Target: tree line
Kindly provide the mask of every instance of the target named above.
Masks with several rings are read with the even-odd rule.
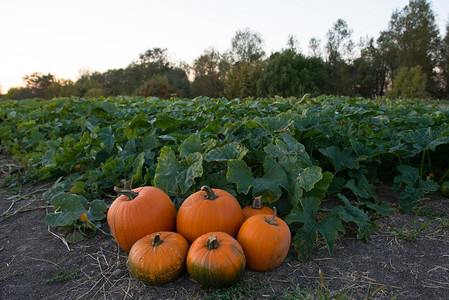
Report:
[[[237,31],[232,39],[230,50],[222,53],[213,48],[207,49],[189,65],[185,63],[175,63],[170,60],[168,49],[156,48],[147,50],[125,68],[111,69],[104,72],[83,72],[77,80],[56,79],[54,75],[35,73],[24,77],[25,87],[11,88],[4,97],[11,99],[23,99],[35,97],[46,98],[74,96],[89,97],[127,95],[154,96],[167,99],[175,94],[179,97],[192,97],[201,96],[235,98],[289,96],[300,97],[307,93],[312,95],[327,94],[369,97],[383,96],[411,98],[430,98],[449,99],[449,22],[447,23],[445,37],[440,35],[430,3],[425,0],[411,0],[405,7],[392,13],[387,29],[380,32],[378,39],[368,37],[355,44],[352,38],[352,30],[344,19],[338,19],[328,31],[324,42],[317,38],[312,38],[309,43],[309,56],[298,51],[298,42],[293,35],[289,36],[285,48],[267,56],[263,48],[263,39],[260,34],[247,28]]]

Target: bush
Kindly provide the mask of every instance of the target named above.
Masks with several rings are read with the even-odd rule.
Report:
[[[394,78],[393,84],[393,88],[388,94],[388,96],[395,97],[399,97],[411,99],[424,98],[427,96],[426,91],[427,78],[425,73],[422,70],[422,66],[417,66],[409,68],[407,67],[402,67]]]

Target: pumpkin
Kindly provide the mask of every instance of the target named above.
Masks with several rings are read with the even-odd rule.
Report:
[[[273,269],[282,263],[287,255],[290,247],[291,239],[291,234],[288,225],[281,219],[276,216],[276,210],[274,207],[274,212],[272,216],[266,215],[256,215],[249,218],[243,223],[238,233],[237,240],[241,245],[245,254],[248,268],[257,271],[267,271]]]
[[[186,258],[189,246],[186,240],[179,234],[175,232],[159,231],[145,236],[134,243],[130,250],[127,265],[129,271],[138,279],[156,285],[161,285],[175,280],[182,272],[185,268]]]
[[[237,200],[229,193],[220,189],[212,189],[204,185],[201,190],[191,195],[184,200],[178,211],[176,223],[177,231],[185,237],[190,244],[198,237],[206,233],[213,231],[222,231],[236,237],[239,229],[243,222],[243,215],[242,210]]]
[[[168,195],[158,188],[149,186],[145,186],[130,190],[129,185],[124,189],[114,188],[115,192],[122,193],[111,205],[107,214],[107,219],[111,232],[121,248],[126,251],[129,252],[133,244],[145,235],[158,231],[175,231],[176,227],[176,208]]]
[[[195,281],[205,286],[210,287],[220,288],[229,286],[238,282],[244,271],[246,262],[244,252],[239,243],[230,235],[224,232],[210,232],[199,237],[194,241],[190,247],[187,257],[186,263],[188,272]]]
[[[267,214],[271,215],[274,213],[273,209],[267,206],[264,206],[262,200],[262,196],[259,196],[254,198],[252,205],[247,206],[242,209],[244,221],[250,217],[254,215],[261,214]]]

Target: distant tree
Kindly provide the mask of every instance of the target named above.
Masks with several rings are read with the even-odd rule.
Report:
[[[287,47],[286,50],[289,50],[295,53],[300,52],[299,46],[299,42],[295,35],[291,34],[288,37],[287,43]]]
[[[396,97],[400,97],[410,99],[423,98],[427,96],[426,89],[426,84],[427,80],[426,75],[422,70],[421,66],[410,67],[402,67],[398,72],[394,79],[393,84],[393,88],[388,94],[389,96]]]
[[[146,97],[158,97],[162,99],[166,99],[170,98],[173,93],[180,93],[171,85],[170,85],[169,81],[166,76],[162,75],[154,75],[139,88],[135,92],[134,94]]]
[[[343,56],[342,53],[348,52],[353,44],[350,38],[352,34],[353,30],[349,28],[345,20],[339,18],[333,25],[333,26],[327,33],[327,37],[328,39],[326,45],[327,55],[327,59],[329,63],[333,66],[336,64],[337,60],[342,59]]]
[[[353,87],[355,83],[355,72],[345,60],[344,55],[349,56],[348,54],[352,51],[353,43],[351,39],[352,31],[348,26],[345,20],[339,18],[333,25],[333,26],[327,33],[327,44],[326,42],[327,59],[331,72],[331,84],[332,84],[334,93],[341,95],[349,95],[353,94]]]
[[[258,95],[264,97],[272,97],[276,95],[287,97],[291,96],[300,97],[306,93],[310,93],[316,95],[327,92],[329,79],[327,67],[322,59],[317,57],[306,57],[300,53],[296,53],[291,50],[285,50],[282,52],[271,55],[259,79],[257,87]]]
[[[125,93],[125,77],[124,75],[125,71],[122,67],[118,69],[110,69],[103,73],[103,78],[102,83],[104,96],[113,96],[131,94],[129,93]],[[132,87],[134,88],[130,88],[131,91],[137,87]]]
[[[322,57],[321,48],[320,50],[321,44],[321,40],[315,37],[312,37],[309,42],[310,55],[314,57]]]
[[[10,88],[4,98],[7,99],[20,100],[27,99],[35,97],[34,96],[31,89],[26,87],[14,87]]]
[[[145,52],[139,55],[139,60],[138,64],[146,70],[149,74],[153,74],[160,73],[167,71],[170,67],[170,62],[169,58],[168,49],[162,49],[157,47],[155,48],[146,50]]]
[[[449,20],[446,26],[446,32],[445,36],[442,40],[439,51],[439,81],[440,91],[439,93],[441,98],[449,100]]]
[[[45,94],[47,90],[51,87],[56,80],[54,76],[48,72],[47,76],[37,72],[30,75],[27,75],[23,77],[23,79],[25,83],[27,88],[28,88],[32,91],[33,97],[36,97],[45,98]]]
[[[166,77],[169,83],[173,88],[178,97],[191,97],[192,95],[191,84],[189,81],[185,70],[179,67],[173,67],[161,74]]]
[[[435,16],[429,3],[425,0],[410,0],[408,4],[401,11],[395,10],[393,13],[387,30],[381,32],[378,39],[378,43],[389,72],[389,79],[394,78],[401,67],[408,67],[421,66],[428,80],[427,91],[434,94],[435,85],[433,79],[439,42],[439,31],[435,21]]]
[[[210,48],[212,49],[205,50],[203,54],[194,61],[192,68],[194,77],[194,81],[192,83],[193,94],[196,96],[201,96],[218,97],[223,91],[224,87],[224,83],[225,73],[228,70],[223,70],[223,57],[216,49]]]
[[[355,59],[353,63],[356,74],[355,94],[365,97],[382,96],[386,88],[386,79],[387,67],[384,60],[382,59],[380,50],[375,46],[373,38],[369,38],[367,42],[361,45],[361,53],[359,57]]]
[[[255,61],[253,62],[241,62],[237,64],[232,65],[231,69],[228,71],[225,82],[224,96],[228,98],[238,98],[253,97],[257,96],[257,83],[261,75],[264,68],[265,63],[262,61]]]
[[[232,57],[235,62],[242,62],[247,63],[256,62],[261,60],[265,54],[263,47],[263,40],[261,35],[257,33],[252,31],[248,28],[241,30],[237,30],[232,40],[231,45],[231,53]]]
[[[78,91],[79,96],[85,96],[89,90],[93,90],[87,95],[92,98],[92,91],[96,91],[97,95],[100,89],[103,90],[104,81],[104,74],[96,71],[94,72],[87,70],[82,70],[80,76],[76,82],[75,83],[75,87]]]

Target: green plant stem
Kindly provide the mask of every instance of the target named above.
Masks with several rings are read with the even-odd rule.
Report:
[[[421,180],[423,177],[423,171],[424,163],[426,155],[427,150],[424,150],[422,154],[422,156],[420,168],[419,172]]]
[[[439,185],[440,183],[440,185],[444,182],[445,178],[449,175],[449,169],[447,169],[445,173],[443,175],[438,182]]]
[[[429,151],[425,151],[427,152],[427,156],[429,167],[430,173],[434,174],[433,169],[432,171],[432,167],[430,155]]]

